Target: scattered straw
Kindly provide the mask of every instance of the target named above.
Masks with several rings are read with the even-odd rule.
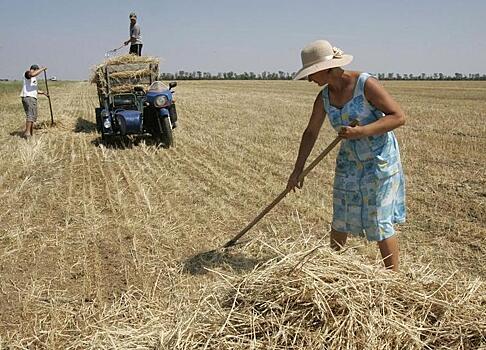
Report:
[[[308,251],[295,253],[272,260],[244,277],[223,276],[221,295],[208,296],[201,301],[199,311],[192,324],[174,330],[174,336],[168,345],[175,348],[240,349],[408,349],[476,349],[486,345],[486,292],[484,284],[480,281],[462,282],[452,281],[452,277],[442,280],[429,270],[416,271],[413,278],[404,274],[385,271],[381,266],[372,266],[365,264],[357,257],[346,254],[339,255],[321,247],[310,255]]]

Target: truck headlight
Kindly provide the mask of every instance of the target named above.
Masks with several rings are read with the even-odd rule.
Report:
[[[160,108],[166,106],[168,103],[168,98],[164,95],[159,95],[161,96],[157,96],[154,100],[154,106],[158,108]]]
[[[109,119],[106,119],[103,124],[104,128],[106,129],[110,129],[111,127],[111,123]]]

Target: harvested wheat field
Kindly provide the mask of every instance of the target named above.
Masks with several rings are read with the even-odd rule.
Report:
[[[0,134],[0,320],[0,349],[482,349],[486,349],[486,82],[384,82],[388,90],[400,102],[408,117],[407,125],[397,130],[407,182],[407,223],[399,227],[402,265],[399,273],[384,272],[377,247],[354,237],[340,254],[330,251],[326,240],[332,213],[332,184],[336,149],[310,173],[301,192],[291,193],[228,252],[216,251],[259,213],[286,185],[318,87],[306,82],[276,81],[180,81],[176,91],[179,119],[174,148],[158,148],[143,138],[126,139],[109,147],[102,145],[95,129],[96,86],[83,82],[58,82],[49,86],[57,125],[51,128],[47,99],[40,97],[40,122],[33,138],[27,141],[17,136],[24,122],[18,83],[0,83],[2,130]],[[334,132],[326,121],[311,159],[335,138]]]

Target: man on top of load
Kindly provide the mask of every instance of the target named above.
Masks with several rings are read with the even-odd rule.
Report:
[[[137,17],[136,15],[133,11],[129,16],[130,20],[130,24],[129,31],[130,37],[126,42],[125,40],[124,45],[128,45],[130,42],[130,48],[129,53],[141,56],[141,53],[143,44],[141,40],[141,33],[140,26],[137,22]]]

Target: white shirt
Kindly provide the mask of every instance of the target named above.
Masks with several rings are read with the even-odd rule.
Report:
[[[129,43],[132,45],[143,44],[141,38],[141,32],[140,27],[138,23],[137,23],[133,25],[130,24],[130,31],[129,29],[130,34],[130,38],[134,38],[137,40],[134,42]]]
[[[24,78],[23,83],[23,87],[20,96],[23,97],[33,97],[37,99],[37,81],[36,77],[33,77],[29,79]]]

